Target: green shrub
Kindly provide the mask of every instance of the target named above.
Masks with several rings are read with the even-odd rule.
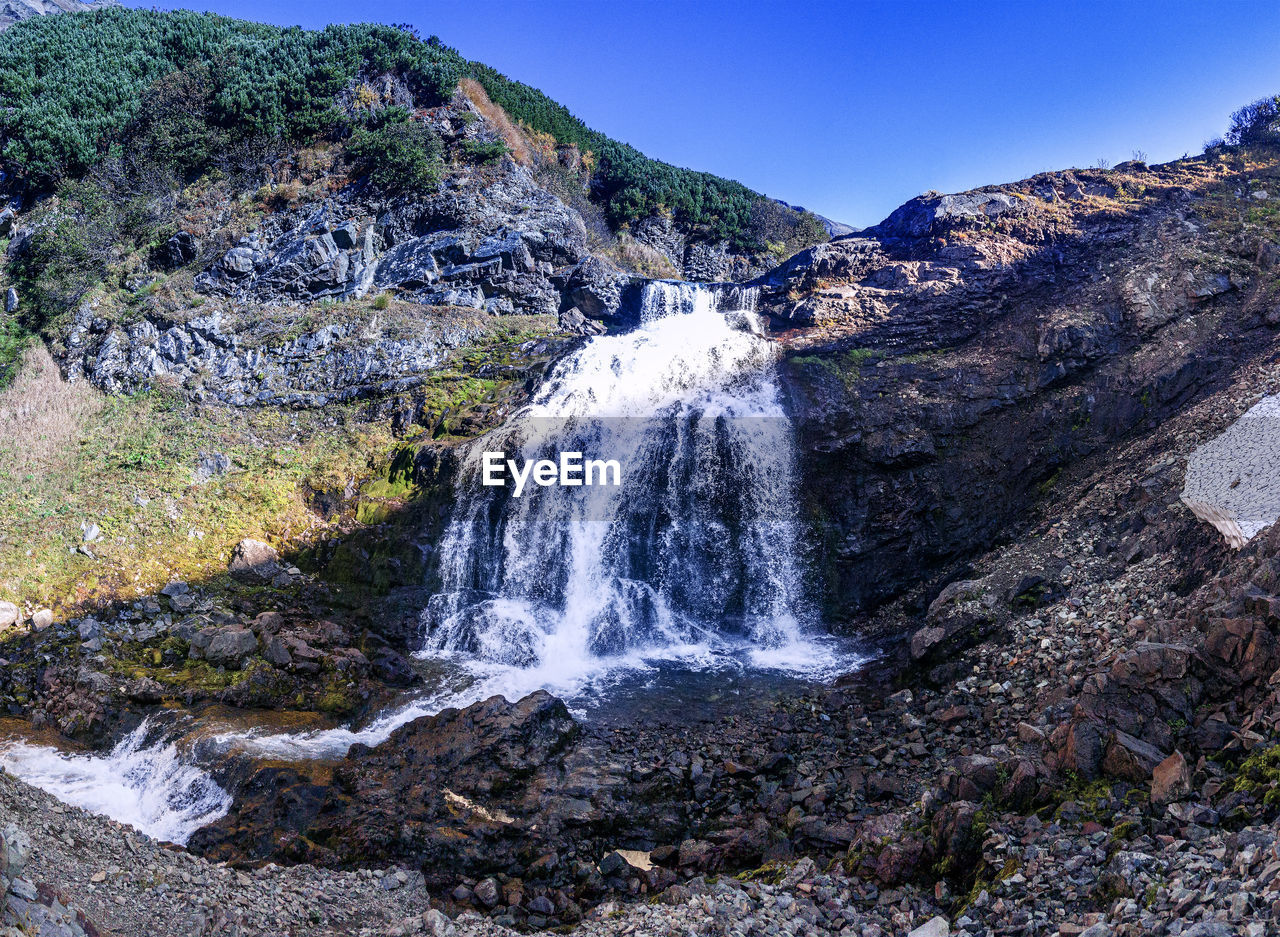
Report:
[[[184,11],[169,13],[127,9],[108,9],[86,14],[31,18],[0,34],[0,130],[4,159],[21,174],[41,183],[86,171],[132,131],[139,145],[156,147],[159,157],[190,164],[221,143],[269,136],[300,142],[342,121],[334,106],[335,96],[361,73],[395,73],[403,77],[425,104],[450,97],[466,63],[456,53],[433,38],[422,42],[406,31],[382,25],[330,26],[318,31],[273,26]],[[193,155],[183,155],[182,145],[194,145]],[[150,105],[160,105],[158,114],[145,113]]]
[[[357,130],[348,143],[347,151],[351,158],[380,190],[390,193],[422,190],[435,185],[439,180],[442,169],[443,144],[440,138],[433,130],[421,123],[408,121],[383,125],[374,130]]]
[[[461,147],[463,154],[468,161],[481,164],[489,164],[496,163],[510,151],[503,141],[483,141],[473,138],[464,141]]]
[[[357,126],[352,142],[377,184],[398,191],[424,187],[438,177],[436,141],[413,127],[402,107],[341,112],[339,94],[371,75],[395,74],[409,86],[418,105],[437,104],[452,96],[460,78],[470,73],[509,117],[580,151],[591,180],[590,197],[616,229],[662,210],[670,213],[687,233],[698,239],[729,241],[736,249],[798,248],[826,237],[816,218],[777,205],[737,182],[657,161],[590,128],[544,94],[479,63],[471,63],[433,37],[422,41],[410,29],[379,25],[334,25],[315,32],[236,20],[210,14],[115,8],[80,14],[31,18],[0,34],[0,156],[7,169],[46,191],[63,178],[78,178],[105,162],[134,189],[157,190],[168,179],[191,177],[214,165],[245,181],[292,144]],[[466,157],[484,163],[501,158],[500,145],[471,142],[462,146]],[[391,166],[382,156],[407,156],[408,167]]]
[[[1229,129],[1224,136],[1224,140],[1227,145],[1263,145],[1280,143],[1280,95],[1262,98],[1232,113]]]

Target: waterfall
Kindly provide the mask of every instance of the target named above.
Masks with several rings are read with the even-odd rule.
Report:
[[[0,746],[0,765],[68,802],[113,817],[158,838],[184,843],[194,830],[226,813],[232,799],[200,765],[208,756],[234,747],[275,758],[341,757],[354,742],[376,745],[411,720],[501,693],[513,700],[542,687],[565,697],[575,709],[609,692],[622,678],[668,664],[701,671],[752,667],[816,679],[849,669],[861,660],[811,632],[797,557],[796,461],[792,428],[781,403],[772,344],[763,338],[753,289],[656,281],[645,287],[638,327],[626,334],[594,337],[556,365],[528,404],[500,429],[469,446],[456,482],[456,504],[439,547],[441,583],[422,614],[422,657],[441,662],[429,688],[364,725],[296,733],[205,725],[205,752],[183,749],[143,724],[106,755],[72,754],[22,742]],[[524,461],[571,451],[619,463],[618,484],[569,487],[531,485],[517,498],[511,488],[482,485],[483,453],[497,451]]]
[[[155,839],[184,844],[196,829],[223,816],[231,806],[231,796],[172,742],[149,739],[153,733],[145,721],[107,754],[65,753],[51,747],[18,742],[0,749],[0,767],[72,805],[127,823]]]
[[[639,326],[627,334],[595,337],[553,368],[531,402],[500,430],[472,444],[457,480],[455,509],[440,546],[441,587],[422,616],[425,656],[448,655],[510,668],[534,684],[572,689],[575,680],[612,666],[658,659],[713,657],[731,651],[746,652],[759,665],[814,646],[805,639],[802,580],[796,562],[795,456],[792,430],[774,377],[774,347],[755,332],[755,290],[655,281],[644,288]],[[509,489],[481,486],[482,453],[496,451],[521,460],[552,459],[564,451],[620,463],[621,485],[528,488],[517,499]]]

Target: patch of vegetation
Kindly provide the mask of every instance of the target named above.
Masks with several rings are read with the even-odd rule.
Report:
[[[1280,143],[1280,94],[1259,99],[1239,109],[1231,115],[1229,127],[1224,136],[1224,142],[1229,146],[1244,146],[1274,144]]]
[[[356,86],[353,115],[338,106],[339,97],[368,75],[395,74],[407,84],[423,106],[446,101],[464,75],[472,76],[500,108],[535,135],[579,150],[595,202],[602,204],[615,229],[665,209],[698,238],[729,241],[736,249],[771,249],[780,255],[828,237],[817,217],[780,204],[734,181],[650,159],[636,149],[593,130],[547,96],[480,63],[468,62],[434,37],[422,41],[410,30],[379,25],[333,25],[317,31],[272,26],[199,13],[109,9],[68,17],[36,17],[18,24],[0,36],[0,137],[4,160],[22,177],[44,188],[113,160],[134,179],[189,178],[213,167],[232,173],[268,163],[276,149],[337,131],[339,137],[372,114]],[[468,141],[463,154],[479,163],[498,160],[505,144]],[[359,142],[395,156],[405,144],[415,153],[421,141],[406,141],[403,129],[387,140]],[[406,188],[422,185],[428,162],[414,156],[406,178],[387,180]]]
[[[464,156],[468,161],[480,164],[491,164],[499,162],[509,151],[507,145],[501,141],[485,141],[473,138],[469,138],[463,142],[461,149]]]
[[[1256,749],[1239,765],[1232,789],[1237,792],[1245,792],[1261,799],[1264,806],[1271,808],[1280,806],[1280,745]]]
[[[347,152],[354,162],[376,187],[387,193],[420,191],[433,187],[441,178],[443,144],[437,133],[422,123],[406,120],[386,122],[375,129],[360,129],[353,134],[347,145]]]
[[[877,362],[880,355],[870,348],[854,348],[839,354],[796,356],[789,359],[792,366],[807,370],[824,372],[840,380],[851,391],[860,379],[862,367]]]
[[[0,116],[4,159],[22,175],[39,183],[82,174],[125,143],[148,150],[152,162],[172,161],[180,168],[197,168],[230,144],[306,140],[343,122],[334,98],[361,73],[401,75],[426,102],[446,100],[465,68],[462,57],[433,38],[423,42],[403,30],[383,25],[333,25],[319,31],[285,28],[186,11],[167,13],[128,9],[108,9],[69,17],[37,17],[21,22],[0,36],[0,96],[7,104]]]
[[[361,404],[330,404],[320,412],[191,405],[177,388],[162,383],[146,394],[105,398],[83,383],[65,384],[42,346],[38,346],[14,385],[0,400],[0,598],[56,608],[152,593],[170,580],[213,581],[224,572],[231,547],[243,537],[261,539],[285,548],[306,549],[327,527],[310,505],[314,492],[341,492],[352,485],[361,492],[355,520],[379,524],[413,496],[413,446],[405,444],[387,421],[363,422]],[[424,440],[476,431],[467,416],[474,406],[496,399],[522,372],[508,367],[522,344],[553,329],[551,319],[519,317],[515,324],[498,324],[412,393],[419,424],[401,429]],[[234,468],[202,482],[193,473],[201,454],[226,454]],[[102,538],[85,544],[81,522],[98,525]],[[359,576],[371,576],[367,559],[360,561]]]

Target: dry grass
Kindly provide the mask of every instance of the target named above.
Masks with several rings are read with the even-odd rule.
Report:
[[[500,106],[493,103],[481,85],[473,79],[467,78],[459,81],[459,88],[473,104],[477,110],[499,134],[508,148],[513,159],[521,165],[529,166],[533,165],[533,157],[525,135]]]
[[[0,461],[9,473],[20,474],[43,468],[52,468],[84,434],[91,418],[103,408],[102,395],[85,381],[70,384],[65,381],[44,344],[36,344],[25,353],[14,382],[0,394]]]
[[[666,256],[654,248],[624,233],[619,233],[616,245],[606,248],[602,252],[610,256],[623,267],[647,277],[660,279],[679,278],[681,273]]]

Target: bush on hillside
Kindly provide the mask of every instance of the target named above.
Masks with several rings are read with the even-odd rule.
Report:
[[[383,125],[371,130],[361,129],[356,131],[348,142],[347,151],[353,161],[378,189],[387,193],[419,191],[432,187],[439,181],[442,170],[443,145],[439,136],[423,123],[402,121]]]
[[[1231,115],[1229,128],[1224,136],[1225,143],[1234,146],[1262,145],[1280,143],[1280,95],[1260,99],[1239,109]]]
[[[342,122],[334,97],[360,74],[399,73],[425,104],[445,100],[452,94],[466,64],[457,53],[433,39],[423,42],[403,30],[381,25],[331,26],[319,31],[279,27],[184,11],[170,13],[125,9],[106,9],[87,14],[31,18],[0,34],[0,136],[8,168],[40,184],[84,173],[127,136],[141,148],[155,147],[157,158],[192,164],[222,141],[278,137],[290,141],[305,140]],[[176,151],[184,141],[196,146],[190,157]],[[145,113],[149,103],[160,106],[157,116]],[[184,101],[195,109],[184,113]]]

